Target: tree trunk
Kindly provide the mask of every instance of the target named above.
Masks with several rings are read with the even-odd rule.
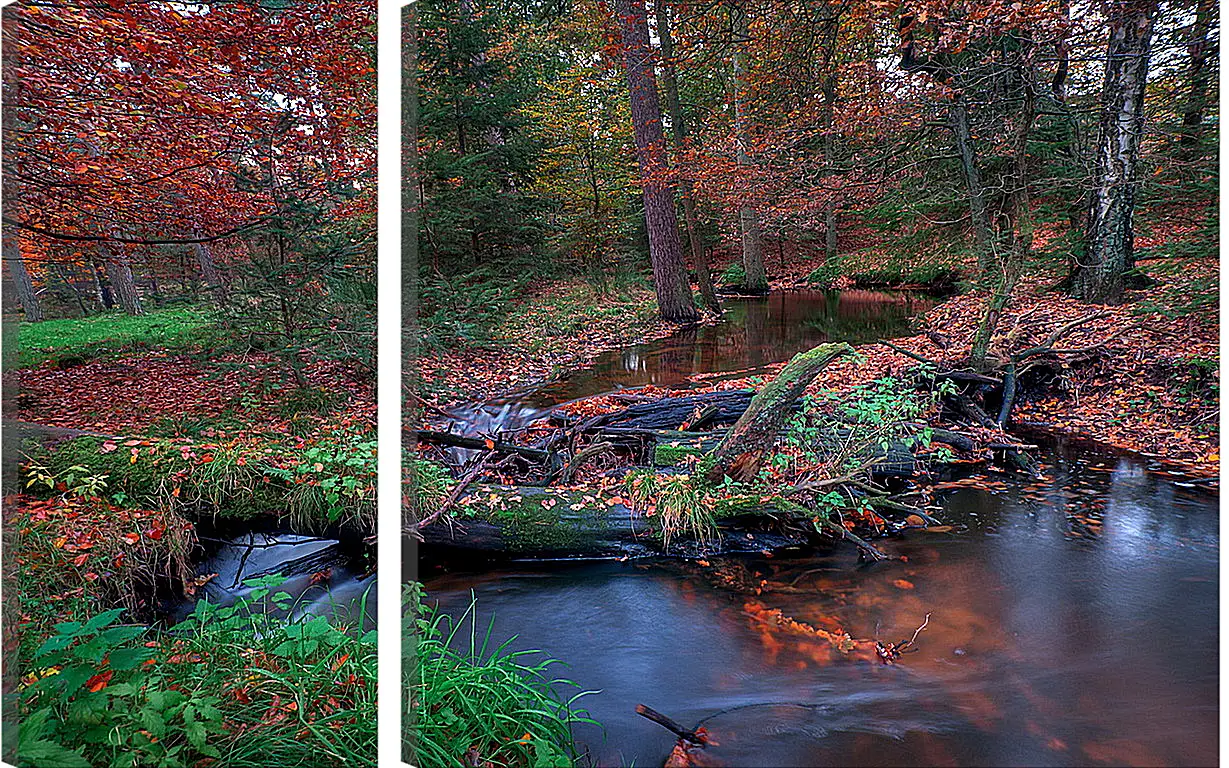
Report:
[[[193,247],[203,280],[219,305],[224,307],[228,300],[226,284],[214,261],[211,250],[206,243],[196,243]]]
[[[737,480],[753,476],[758,469],[763,456],[775,445],[781,429],[795,402],[829,363],[842,356],[854,354],[854,349],[846,343],[820,345],[809,351],[796,355],[752,400],[750,405],[706,461],[710,462],[704,478],[713,485],[719,483],[727,476]]]
[[[105,261],[106,275],[115,297],[126,314],[133,315],[140,315],[144,313],[139,293],[130,266],[125,258],[112,256]]]
[[[835,114],[838,91],[838,73],[836,59],[836,51],[839,38],[839,18],[840,10],[836,9],[828,23],[830,25],[829,38],[825,47],[825,55],[822,94],[822,121],[824,130],[823,149],[823,163],[828,172],[833,172],[835,161]],[[838,251],[838,202],[833,192],[833,198],[824,206],[825,256],[825,265],[834,266]]]
[[[997,280],[971,346],[970,365],[976,372],[985,370],[989,344],[1001,315],[1012,295],[1030,251],[1034,232],[1031,211],[1030,177],[1028,170],[1028,142],[1036,115],[1036,100],[1032,83],[1025,81],[1023,89],[1023,102],[1018,111],[1016,129],[1013,137],[1014,153],[1012,174],[1005,176],[1004,181],[1009,184],[1007,208],[1001,220],[1003,247],[996,250],[994,261]],[[1031,71],[1024,67],[1020,67],[1023,72]]]
[[[992,229],[990,225],[985,198],[985,191],[978,166],[972,138],[967,105],[962,94],[958,94],[952,104],[951,117],[953,131],[969,198],[970,211],[976,244],[980,277],[989,279],[993,270],[995,245]]]
[[[674,194],[670,182],[652,52],[649,42],[647,15],[643,0],[616,0],[615,11],[620,28],[637,156],[644,193],[645,217],[654,282],[661,316],[667,320],[689,322],[699,319],[686,273],[675,207]]]
[[[1121,301],[1127,273],[1134,268],[1133,229],[1138,154],[1144,125],[1144,97],[1153,29],[1159,0],[1114,0],[1108,21],[1109,37],[1098,150],[1098,181],[1093,191],[1083,257],[1077,261],[1072,282],[1074,295],[1084,301],[1096,303],[1117,303]]]
[[[745,100],[746,86],[746,54],[744,48],[749,38],[749,19],[745,8],[733,9],[735,16],[735,49],[733,59],[735,122],[737,146],[737,164],[742,167],[750,167],[752,162],[748,149],[750,142]],[[740,230],[742,235],[742,253],[745,276],[743,288],[746,292],[759,294],[768,293],[768,283],[763,258],[761,231],[758,213],[750,204],[744,204],[739,211]]]
[[[1187,83],[1188,92],[1183,114],[1183,127],[1180,143],[1188,147],[1197,145],[1202,137],[1202,123],[1207,106],[1211,69],[1209,59],[1216,54],[1215,41],[1210,37],[1218,5],[1213,0],[1199,0],[1194,23],[1191,28],[1187,49],[1189,56]]]
[[[29,273],[25,265],[20,249],[19,241],[15,226],[3,238],[4,263],[7,268],[18,300],[23,310],[26,322],[40,322],[45,318]]]
[[[1051,81],[1051,95],[1058,103],[1065,104],[1067,100],[1067,79],[1070,67],[1071,40],[1067,35],[1060,35],[1055,44],[1055,54],[1057,61],[1055,72]],[[1065,21],[1070,22],[1070,0],[1059,0],[1058,6],[1060,14]]]
[[[115,304],[113,295],[102,264],[95,264],[93,271],[93,275],[98,298],[100,303],[105,310],[113,309]]]
[[[676,166],[681,166],[686,143],[687,131],[679,94],[668,8],[666,0],[655,0],[655,14],[657,22],[657,32],[661,47],[663,87],[671,120],[672,135],[676,151]],[[705,305],[715,312],[721,312],[721,306],[713,284],[710,266],[701,236],[696,205],[690,181],[685,178],[680,178],[681,192],[691,255],[696,269],[698,286]]]

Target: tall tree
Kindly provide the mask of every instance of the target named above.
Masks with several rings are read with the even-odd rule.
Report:
[[[523,27],[532,27],[533,17],[524,18],[492,0],[423,0],[418,11],[421,104],[420,111],[421,192],[420,233],[435,265],[477,265],[502,252],[529,252],[541,245],[543,230],[541,203],[529,190],[541,150],[528,128],[522,106],[530,101],[545,71],[515,43]]]
[[[1133,221],[1137,183],[1136,174],[1144,122],[1144,102],[1153,31],[1160,0],[1110,0],[1107,24],[1109,31],[1097,153],[1097,179],[1093,191],[1083,253],[1076,263],[1072,284],[1072,294],[1086,302],[1115,303],[1121,301],[1128,273],[1135,267]]]
[[[673,188],[670,179],[652,51],[650,47],[645,0],[615,0],[615,11],[618,18],[630,103],[634,137],[641,180],[654,284],[661,316],[667,320],[689,322],[699,319],[686,273],[678,227]]]
[[[682,164],[687,142],[687,127],[679,93],[677,70],[669,9],[667,0],[655,0],[655,14],[662,57],[662,79],[668,107],[676,155],[676,164]],[[680,174],[680,185],[690,250],[696,270],[699,289],[704,302],[712,311],[721,312],[721,306],[716,294],[712,279],[710,265],[700,229],[698,214],[691,181]]]
[[[747,48],[750,41],[749,10],[745,7],[730,6],[734,19],[733,90],[738,165],[744,167],[752,165],[750,151],[751,139],[747,106],[748,90],[747,65]],[[742,243],[742,258],[745,275],[743,289],[749,293],[768,293],[768,284],[763,256],[761,225],[759,215],[750,202],[744,202],[739,209],[739,218]]]
[[[3,240],[4,263],[5,269],[13,285],[16,297],[22,308],[26,322],[39,322],[44,319],[43,312],[29,272],[21,255],[18,233],[15,227],[5,226]]]
[[[1217,53],[1217,42],[1214,33],[1218,4],[1215,0],[1197,0],[1195,19],[1188,32],[1187,48],[1189,59],[1187,70],[1186,97],[1183,113],[1183,131],[1180,141],[1187,146],[1198,144],[1202,135],[1204,115],[1208,105],[1208,93],[1214,60]]]

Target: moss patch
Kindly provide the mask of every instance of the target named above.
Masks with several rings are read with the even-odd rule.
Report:
[[[659,467],[668,467],[681,465],[688,457],[704,455],[704,453],[698,446],[690,445],[677,445],[660,443],[655,446],[654,455],[654,464]]]

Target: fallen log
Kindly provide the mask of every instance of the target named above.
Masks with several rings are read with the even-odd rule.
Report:
[[[479,437],[458,435],[454,433],[431,430],[419,429],[414,431],[418,441],[440,445],[475,450],[488,450],[497,453],[512,453],[530,461],[550,463],[553,454],[547,450],[518,445]]]
[[[422,528],[406,528],[405,533],[420,539],[422,546],[441,552],[453,551],[480,552],[494,556],[574,558],[642,557],[663,555],[662,538],[654,520],[641,515],[622,504],[609,505],[583,492],[524,486],[475,486],[472,492],[474,502],[455,506],[457,516]],[[706,547],[672,544],[669,554],[689,556],[762,552],[804,546],[812,540],[804,530],[781,532],[773,529],[777,522],[768,514],[743,513],[718,522],[718,536]]]
[[[732,424],[745,412],[752,401],[754,393],[748,390],[725,390],[678,397],[659,398],[636,403],[622,410],[596,416],[580,423],[574,431],[585,432],[608,426],[631,427],[646,429],[679,429],[683,424],[691,422],[693,429],[721,424]],[[703,422],[698,420],[697,416],[704,416]]]
[[[805,390],[829,363],[840,357],[853,354],[855,349],[846,343],[820,345],[807,352],[798,354],[782,369],[778,375],[755,395],[745,411],[710,456],[711,463],[705,475],[707,481],[717,485],[726,475],[736,480],[745,479],[755,474],[764,455],[773,448],[788,415]]]

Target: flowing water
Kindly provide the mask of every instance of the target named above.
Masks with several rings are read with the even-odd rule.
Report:
[[[225,606],[250,598],[255,588],[248,583],[270,576],[281,579],[275,590],[290,595],[289,606],[285,611],[266,604],[269,611],[292,620],[305,616],[327,616],[336,624],[374,630],[377,616],[374,573],[368,573],[361,556],[338,540],[283,532],[248,532],[221,540],[206,540],[207,555],[197,564],[197,574],[208,579],[193,599],[182,600],[168,609],[171,620],[181,620],[192,611],[198,599]]]
[[[1218,759],[1218,500],[1216,494],[1135,459],[1095,455],[1058,444],[1048,451],[1045,479],[1034,483],[1005,475],[949,484],[935,493],[946,532],[915,531],[880,546],[908,560],[863,566],[851,546],[803,559],[728,558],[704,566],[667,561],[511,565],[498,572],[471,573],[437,570],[423,574],[429,594],[450,614],[460,615],[476,595],[479,630],[494,618],[494,638],[516,637],[513,648],[542,649],[569,665],[556,671],[594,693],[581,700],[605,729],[578,727],[577,740],[596,765],[661,765],[674,741],[669,732],[633,713],[641,702],[691,727],[704,724],[717,742],[706,751],[720,764],[732,766],[909,765],[1211,765]],[[689,373],[732,370],[775,362],[824,339],[863,341],[853,317],[837,332],[804,330],[815,307],[829,320],[828,304],[788,294],[744,303],[741,313],[681,344],[669,339],[620,353],[566,382],[512,401],[503,418],[528,420],[521,410],[646,381],[676,383]],[[896,642],[906,639],[931,615],[911,651],[894,666],[845,658],[812,631],[772,627],[771,610],[810,627],[842,627],[854,636]],[[790,317],[752,344],[710,346],[698,338],[745,339],[747,317]],[[872,336],[899,333],[902,325],[881,325],[883,307],[859,301]],[[612,361],[633,355],[637,362],[620,375]]]

